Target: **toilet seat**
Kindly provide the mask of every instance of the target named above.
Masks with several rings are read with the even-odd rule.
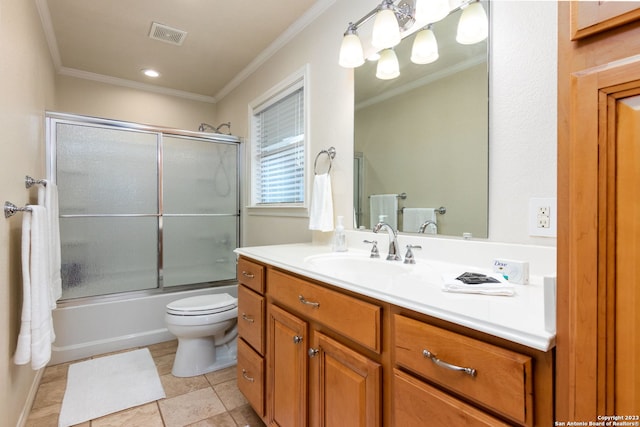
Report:
[[[219,313],[235,309],[237,306],[237,299],[227,294],[210,294],[185,298],[171,302],[166,306],[168,314],[183,316],[201,316]]]

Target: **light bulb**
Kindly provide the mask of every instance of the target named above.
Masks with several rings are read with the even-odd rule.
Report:
[[[380,79],[385,80],[396,78],[400,75],[399,69],[399,65],[397,57],[393,49],[384,49],[380,54],[380,58],[377,65],[376,73],[376,77]]]
[[[358,67],[364,63],[364,55],[361,42],[357,34],[353,31],[344,35],[341,46],[339,56],[339,65],[346,68],[353,68]]]
[[[415,18],[417,22],[422,24],[438,22],[447,16],[450,12],[449,0],[417,0],[415,7]]]
[[[388,5],[383,4],[383,8],[376,14],[372,35],[372,45],[378,49],[389,48],[398,45],[401,39],[398,21],[394,12],[390,9]]]
[[[475,44],[487,38],[488,34],[488,21],[486,13],[483,7],[479,2],[475,2],[466,7],[463,11],[459,21],[457,30],[456,41],[461,44]]]
[[[417,33],[412,47],[411,61],[416,64],[428,64],[436,61],[439,57],[437,41],[433,32],[430,28],[426,28]]]

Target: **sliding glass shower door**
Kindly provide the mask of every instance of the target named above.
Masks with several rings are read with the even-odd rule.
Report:
[[[239,145],[236,137],[209,138],[196,135],[182,135],[179,131],[155,130],[133,124],[51,113],[47,119],[50,163],[50,179],[57,183],[59,195],[62,259],[63,299],[105,295],[133,291],[155,291],[189,285],[208,284],[235,279],[235,258],[232,251],[238,246],[239,224],[238,168]]]
[[[237,144],[223,144],[183,137],[165,136],[163,140],[163,196],[162,200],[163,266],[163,286],[167,287],[193,283],[210,282],[235,278],[235,258],[232,251],[236,248],[236,234],[238,215],[238,200],[237,167],[238,159]]]

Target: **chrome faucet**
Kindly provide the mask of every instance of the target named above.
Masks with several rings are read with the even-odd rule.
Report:
[[[373,232],[376,233],[385,228],[388,233],[389,239],[389,248],[388,253],[387,260],[396,261],[401,261],[402,259],[398,252],[397,231],[393,229],[390,225],[384,222],[380,222],[373,227]]]
[[[420,225],[418,232],[421,233],[425,233],[427,228],[429,225],[433,225],[435,229],[435,234],[437,234],[437,225],[435,221],[431,220],[428,220],[426,221]]]

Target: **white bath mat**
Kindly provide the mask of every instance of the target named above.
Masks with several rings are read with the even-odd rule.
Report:
[[[66,427],[77,424],[112,413],[160,399],[166,396],[158,375],[156,367],[148,349],[145,348],[128,352],[98,358],[70,365],[67,377],[67,385],[59,418],[59,427]]]

